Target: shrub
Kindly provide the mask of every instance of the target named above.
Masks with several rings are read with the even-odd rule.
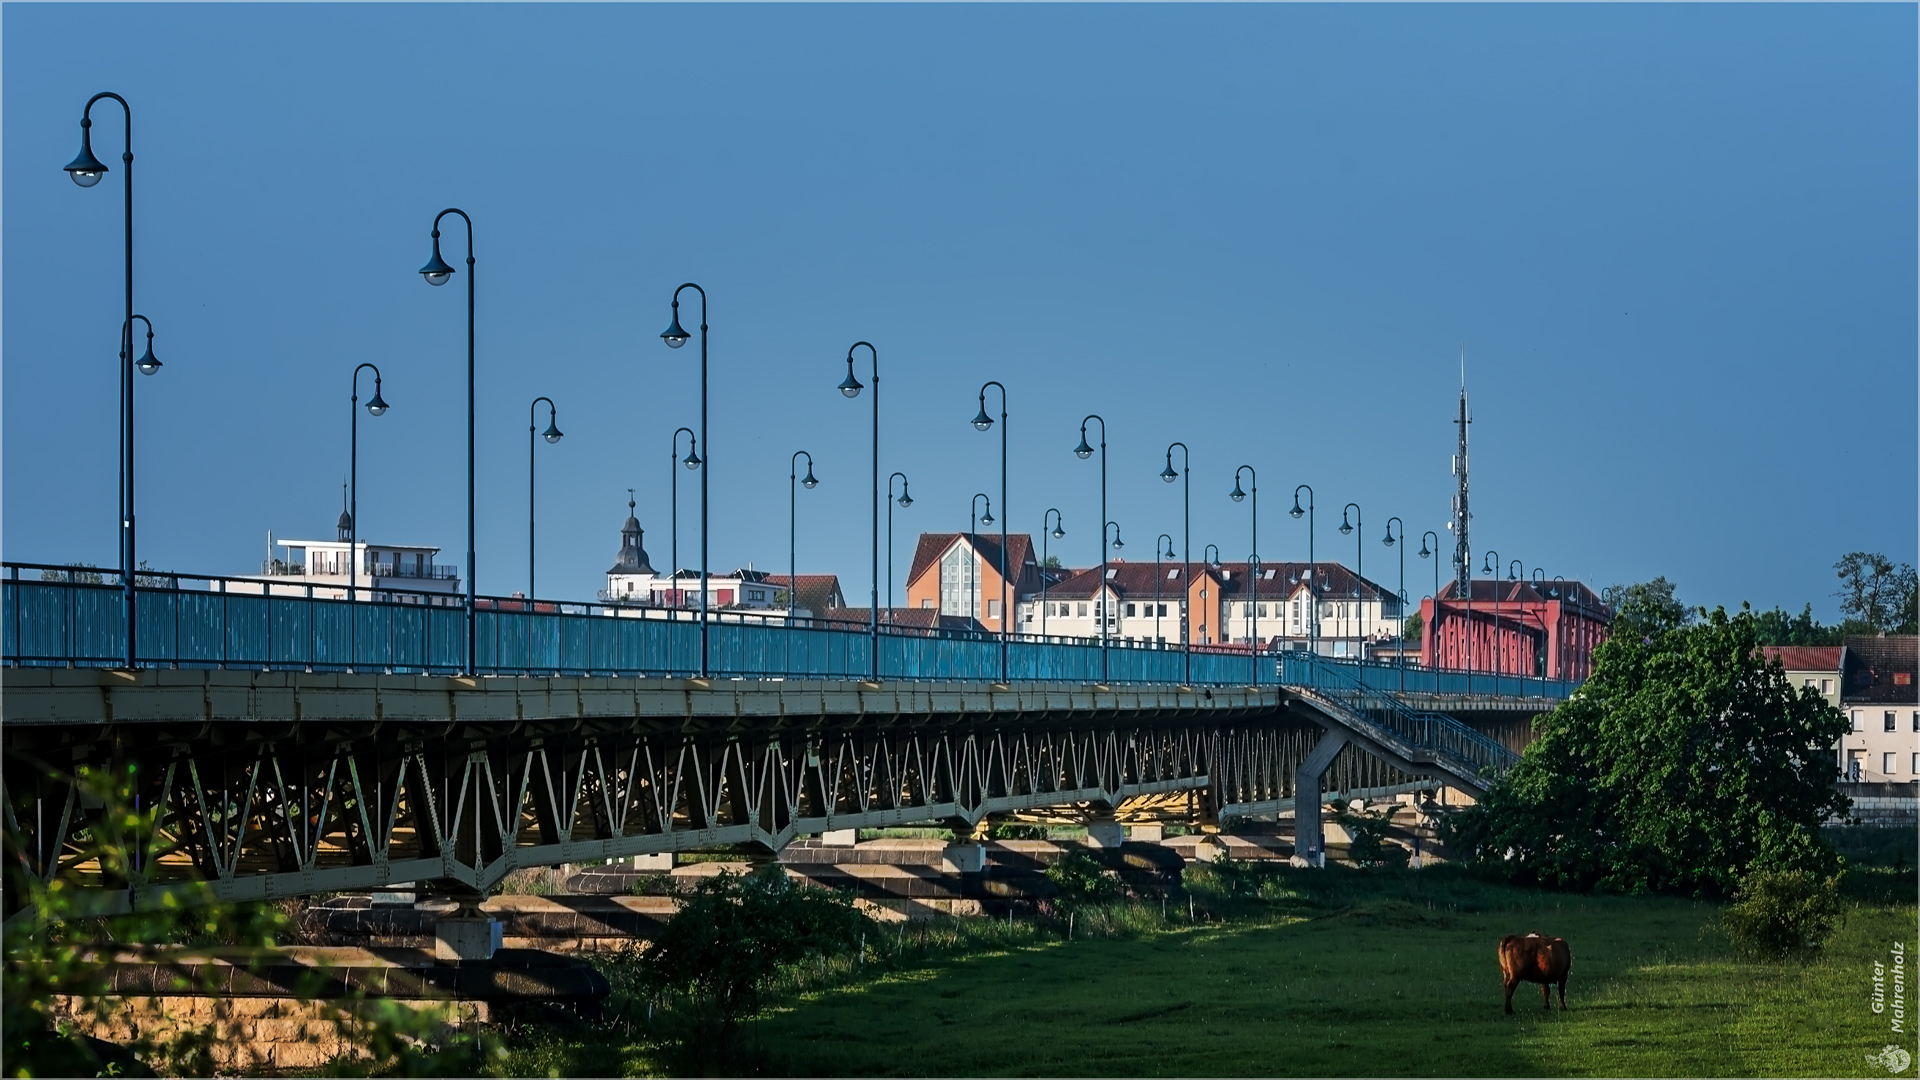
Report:
[[[1391,824],[1391,811],[1348,810],[1343,808],[1336,818],[1350,832],[1349,858],[1359,866],[1406,866],[1411,854],[1399,845],[1388,843],[1385,838]]]
[[[1057,888],[1059,905],[1068,909],[1110,902],[1121,894],[1122,888],[1117,875],[1094,859],[1080,852],[1070,852],[1046,870],[1045,875]]]
[[[1741,881],[1733,903],[1722,913],[1721,924],[1741,955],[1771,960],[1811,957],[1833,936],[1842,917],[1840,886],[1844,873],[1823,879],[1803,870],[1754,870]]]

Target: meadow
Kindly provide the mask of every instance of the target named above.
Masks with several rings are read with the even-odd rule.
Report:
[[[1245,866],[1189,869],[1193,921],[1181,901],[1128,903],[1078,913],[1070,941],[1055,922],[956,921],[882,929],[860,959],[841,958],[786,973],[772,1006],[743,1031],[742,1045],[722,1070],[784,1075],[1167,1076],[1885,1076],[1868,1058],[1891,1041],[1887,1016],[1870,1011],[1872,965],[1899,939],[1916,951],[1916,885],[1910,857],[1899,866],[1857,867],[1850,876],[1850,909],[1838,937],[1811,963],[1739,961],[1714,926],[1718,905],[1685,899],[1561,894],[1496,885],[1445,867],[1415,871],[1299,870]],[[687,1069],[670,1047],[670,1021],[643,1019],[629,1002],[625,1020],[571,1029],[545,1027],[518,1032],[494,1068],[508,1075],[646,1075]],[[1501,935],[1535,930],[1568,938],[1574,956],[1567,1012],[1542,1010],[1537,986],[1521,984],[1512,1017],[1504,1014],[1495,947]]]

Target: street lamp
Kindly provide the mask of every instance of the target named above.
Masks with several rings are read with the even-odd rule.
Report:
[[[1404,653],[1406,641],[1404,624],[1406,615],[1405,611],[1406,597],[1404,574],[1404,562],[1405,550],[1403,544],[1399,551],[1399,591],[1398,600],[1400,607],[1398,641],[1398,646],[1401,688],[1404,693]],[[1398,540],[1393,533],[1393,525],[1399,522],[1404,536],[1404,523],[1398,516],[1390,517],[1386,525],[1386,533],[1382,541],[1388,547],[1394,547]]]
[[[677,524],[677,483],[678,471],[672,467],[674,463],[683,464],[689,470],[699,469],[703,463],[697,453],[697,439],[689,428],[683,426],[676,429],[672,437],[672,448],[670,452],[670,500],[671,504],[670,581],[674,609],[684,607],[684,599],[678,586],[679,566],[677,552],[678,529]],[[678,459],[678,437],[683,432],[688,435],[689,449],[684,459]]]
[[[991,511],[991,498],[984,493],[976,492],[970,502],[970,514],[969,545],[972,553],[968,563],[969,567],[969,615],[977,621],[978,617],[978,592],[977,567],[978,563],[977,528],[982,525],[990,528],[995,520]],[[987,503],[983,521],[978,515],[979,504],[983,499]]]
[[[134,412],[132,370],[132,325],[136,317],[133,307],[133,195],[130,105],[116,93],[102,92],[90,97],[83,110],[81,152],[63,169],[80,188],[92,188],[110,170],[93,155],[90,143],[91,108],[105,97],[121,104],[125,118],[125,149],[121,158],[126,171],[124,187],[124,309],[120,360],[121,374],[121,469],[119,502],[121,573],[126,623],[125,644],[125,668],[137,668],[136,653],[137,618],[134,573],[137,566],[137,552],[134,505]],[[139,366],[144,373],[152,374],[160,365],[151,355],[151,325],[148,321],[149,349]]]
[[[1174,558],[1176,554],[1172,549],[1171,536],[1163,532],[1156,541],[1155,584],[1155,624],[1154,635],[1156,648],[1160,647],[1162,643],[1159,633],[1160,625],[1159,607],[1161,602],[1161,588],[1162,576],[1160,570],[1162,555],[1160,540],[1165,540],[1165,558]]]
[[[1049,508],[1043,516],[1043,528],[1042,532],[1043,554],[1041,568],[1042,588],[1041,637],[1045,639],[1048,611],[1047,592],[1051,576],[1048,567],[1048,538],[1064,538],[1063,516],[1057,508]],[[1050,520],[1054,523],[1050,533],[1045,524]]]
[[[873,366],[872,450],[871,541],[870,640],[870,679],[878,681],[879,647],[878,591],[879,569],[879,515],[880,491],[878,467],[880,402],[877,349],[868,342],[860,341],[850,347],[846,358],[847,374],[838,387],[845,397],[851,399],[858,396],[862,388],[853,371],[854,351],[863,346],[869,349]],[[891,584],[889,602],[891,606]]]
[[[893,508],[895,501],[903,509],[911,506],[913,502],[908,491],[908,479],[903,472],[895,471],[888,479],[888,529],[887,538],[888,622],[890,626],[894,624],[893,607]],[[901,482],[901,491],[896,501],[892,499],[892,480],[897,477]]]
[[[1176,441],[1169,444],[1166,455],[1166,464],[1159,476],[1169,484],[1182,475],[1186,478],[1183,484],[1183,550],[1190,555],[1191,547],[1190,485],[1191,481],[1190,451],[1184,442]],[[1181,633],[1183,653],[1183,685],[1191,685],[1191,633],[1188,611],[1191,588],[1189,565],[1183,558],[1181,569],[1182,591],[1181,610]],[[1183,463],[1180,471],[1176,473],[1171,462],[1171,451],[1176,445],[1183,451]]]
[[[550,398],[540,395],[530,405],[529,444],[529,583],[527,593],[529,611],[533,611],[533,600],[535,595],[535,448],[537,444],[535,438],[537,407],[543,401],[549,405],[549,426],[541,435],[548,444],[556,444],[563,438],[563,434],[557,427],[557,409]]]
[[[1520,580],[1524,572],[1524,563],[1520,560],[1516,559],[1511,562],[1508,568],[1508,581]]]
[[[1309,550],[1308,591],[1310,654],[1318,657],[1318,642],[1319,616],[1315,589],[1317,573],[1317,565],[1314,559],[1314,491],[1308,484],[1301,484],[1296,487],[1294,504],[1289,514],[1297,520],[1305,514],[1309,523]],[[1299,495],[1303,489],[1308,493],[1308,502],[1304,511],[1300,504]]]
[[[1106,428],[1104,418],[1096,414],[1089,414],[1081,423],[1079,442],[1072,452],[1083,461],[1093,456],[1094,448],[1087,443],[1087,421],[1097,420],[1100,424],[1101,436],[1099,446],[1101,465],[1100,469],[1101,519],[1104,524],[1107,520],[1107,489]],[[1099,617],[1102,667],[1102,686],[1110,682],[1108,619],[1100,600],[1101,593],[1106,587],[1108,560],[1103,523],[1099,585],[1095,595],[1095,610]]]
[[[1500,601],[1497,576],[1501,558],[1496,550],[1490,549],[1484,554],[1481,572],[1488,574],[1493,580],[1492,597],[1496,605],[1494,612],[1496,627],[1499,610],[1497,605]],[[1496,675],[1500,674],[1497,647],[1492,660],[1495,666],[1493,670]],[[1471,587],[1470,585],[1469,602],[1471,601]]]
[[[670,348],[677,349],[685,345],[691,336],[680,324],[678,318],[679,296],[686,288],[695,288],[702,300],[700,375],[701,395],[700,418],[700,441],[707,441],[708,395],[708,344],[707,297],[702,287],[695,283],[687,282],[676,288],[672,296],[670,325],[660,336]],[[700,587],[700,655],[699,676],[704,679],[710,675],[708,574],[709,570],[709,485],[710,469],[701,469],[701,559],[699,583]]]
[[[1431,633],[1436,646],[1429,656],[1423,642],[1423,658],[1428,668],[1435,671],[1439,670],[1438,659],[1439,643],[1438,624],[1440,613],[1439,574],[1439,564],[1436,557],[1434,561],[1434,590],[1435,608],[1431,626],[1423,626],[1423,638]],[[1434,531],[1430,530],[1423,533],[1421,550],[1418,554],[1420,558],[1425,559],[1436,556],[1439,538]],[[1433,544],[1427,544],[1430,538]]]
[[[1001,473],[1002,522],[999,558],[999,572],[1002,593],[1000,683],[1007,683],[1009,679],[1009,664],[1008,627],[1011,621],[1010,584],[1007,574],[1007,544],[1006,521],[1009,512],[1007,505],[1007,392],[1004,385],[994,379],[982,384],[979,395],[980,408],[972,422],[977,430],[988,431],[994,422],[985,409],[985,392],[988,386],[999,388],[1001,400],[1001,432],[1002,436]]]
[[[1257,474],[1252,466],[1243,464],[1234,473],[1235,485],[1229,496],[1235,503],[1245,500],[1249,493],[1241,491],[1240,475],[1243,470],[1248,476],[1248,485],[1251,490],[1252,552],[1249,563],[1251,578],[1249,603],[1253,669],[1253,686],[1259,686],[1259,665],[1261,645],[1258,629],[1257,603],[1258,599],[1259,569],[1257,526]]]
[[[797,513],[797,499],[796,478],[799,485],[811,491],[819,483],[813,473],[813,459],[808,451],[798,449],[790,458],[790,496],[789,575],[786,602],[786,644],[788,674],[791,675],[791,634],[794,612],[797,602],[797,559],[796,555]],[[803,456],[808,460],[808,468],[804,479],[798,479],[797,461]]]
[[[373,396],[365,405],[369,414],[376,417],[384,414],[389,407],[381,395],[381,375],[377,365],[370,363],[361,363],[352,372],[350,415],[349,545],[350,582],[349,587],[349,601],[357,600],[357,570],[359,563],[357,536],[358,515],[357,510],[357,419],[359,411],[358,378],[362,370],[371,369],[376,377],[376,388]],[[349,618],[350,636],[357,625],[357,618]],[[358,656],[350,643],[350,656]]]
[[[457,214],[465,224],[468,243],[467,368],[468,382],[467,465],[468,539],[466,556],[465,653],[464,674],[476,674],[476,636],[475,615],[477,582],[475,509],[476,505],[475,465],[476,451],[475,413],[476,409],[475,368],[475,267],[473,227],[469,215],[457,208],[447,208],[436,215],[431,232],[432,246],[431,259],[419,271],[430,286],[441,286],[448,282],[456,271],[442,259],[440,248],[440,222],[449,214]]]
[[[1351,501],[1343,510],[1343,521],[1340,531],[1343,535],[1355,533],[1355,528],[1359,526],[1359,533],[1355,535],[1356,545],[1356,560],[1354,593],[1359,610],[1360,624],[1358,660],[1363,663],[1366,659],[1367,629],[1365,596],[1365,580],[1363,574],[1363,538],[1364,532],[1360,505]],[[1346,519],[1346,509],[1351,509],[1354,513],[1353,524],[1349,525]]]
[[[1112,590],[1106,594],[1106,598],[1102,605],[1096,605],[1096,610],[1100,611],[1102,627],[1105,627],[1110,619],[1117,627],[1118,619],[1118,590]],[[1118,523],[1109,521],[1103,529],[1103,542],[1108,528],[1112,530],[1113,538],[1111,545],[1112,550],[1118,551],[1124,548]],[[1100,586],[1102,590],[1110,590],[1110,586],[1106,583],[1106,573],[1103,572]],[[1105,548],[1103,544],[1103,565],[1105,565]]]
[[[1216,572],[1220,570],[1221,566],[1217,544],[1208,544],[1203,551],[1203,558],[1207,565]],[[1225,604],[1224,599],[1222,599],[1221,607],[1224,620]],[[1200,628],[1204,633],[1206,628],[1203,624]],[[1220,629],[1216,625],[1213,629]]]

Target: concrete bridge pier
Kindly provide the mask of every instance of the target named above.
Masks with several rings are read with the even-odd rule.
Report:
[[[1295,858],[1305,865],[1319,867],[1325,864],[1325,833],[1323,821],[1322,778],[1336,757],[1350,743],[1349,735],[1337,729],[1327,729],[1296,770],[1294,791],[1295,829]]]
[[[434,956],[439,964],[491,960],[503,942],[503,923],[481,909],[488,896],[482,892],[459,886],[442,890],[442,894],[450,896],[458,905],[455,912],[436,921]]]

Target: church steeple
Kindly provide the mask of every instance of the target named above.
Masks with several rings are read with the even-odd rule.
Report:
[[[634,513],[635,503],[633,496],[633,489],[629,489],[629,515],[622,527],[622,544],[614,566],[609,570],[608,574],[655,574],[642,543],[644,533]]]
[[[337,521],[338,539],[344,542],[349,541],[353,538],[353,521],[347,505],[347,485],[343,483],[343,510]]]

